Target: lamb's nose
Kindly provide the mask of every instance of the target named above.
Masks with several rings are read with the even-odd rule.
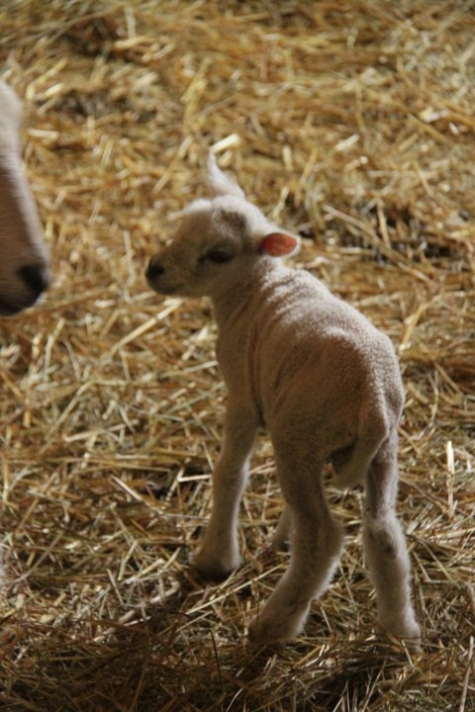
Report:
[[[19,268],[18,273],[22,279],[28,286],[31,290],[33,294],[37,297],[49,286],[49,277],[47,267],[42,263],[27,265]]]
[[[146,272],[146,276],[149,281],[152,281],[158,278],[165,273],[165,269],[160,262],[156,262],[152,260],[149,264]]]

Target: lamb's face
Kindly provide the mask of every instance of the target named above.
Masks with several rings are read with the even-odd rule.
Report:
[[[149,285],[159,294],[186,296],[210,296],[224,286],[231,286],[235,276],[244,268],[244,261],[258,257],[255,241],[250,233],[249,222],[237,200],[218,198],[213,201],[203,200],[194,201],[185,213],[181,224],[173,240],[151,259],[146,274]]]

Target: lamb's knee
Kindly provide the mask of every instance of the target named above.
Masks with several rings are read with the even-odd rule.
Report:
[[[366,542],[371,549],[377,549],[383,556],[391,558],[397,558],[401,551],[405,551],[406,546],[404,534],[400,524],[395,515],[391,513],[385,517],[375,520],[369,517],[365,518],[365,538]]]

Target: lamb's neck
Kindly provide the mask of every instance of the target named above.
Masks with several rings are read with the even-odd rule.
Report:
[[[241,314],[245,313],[252,300],[262,298],[265,290],[265,284],[272,280],[272,276],[282,267],[273,258],[262,258],[258,263],[253,265],[239,280],[211,297],[215,319],[220,329],[237,319]]]

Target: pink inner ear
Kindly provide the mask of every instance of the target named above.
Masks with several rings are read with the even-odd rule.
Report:
[[[291,254],[295,250],[298,245],[298,242],[296,238],[289,234],[276,232],[277,233],[270,233],[261,240],[259,244],[259,249],[267,254],[277,257]]]

